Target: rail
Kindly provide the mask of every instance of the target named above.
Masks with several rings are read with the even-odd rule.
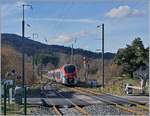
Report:
[[[63,99],[64,97],[66,101],[67,101],[72,104],[73,107],[74,105],[74,109],[75,109],[81,113],[83,115],[89,116],[88,115],[90,114],[88,112],[83,109],[81,109],[83,108],[74,103],[70,100],[66,98],[65,98],[65,96],[56,91],[58,95],[62,97]],[[55,115],[60,115],[58,116],[63,115],[59,109],[53,104],[51,104],[55,113],[57,114]],[[45,83],[44,86],[46,85]]]
[[[62,97],[66,99],[65,100],[72,104],[75,108],[77,110],[84,115],[88,115],[90,114],[79,106],[74,103],[70,100],[65,98],[65,97],[66,96],[61,95],[63,94],[57,93]]]
[[[129,103],[137,105],[136,106],[136,108],[134,109],[130,107],[131,108],[124,106],[123,106],[117,103],[110,101],[107,100],[108,103],[109,101],[109,103],[114,105],[119,108],[132,113],[140,115],[145,115],[144,109],[145,111],[149,111],[147,107],[141,105],[132,101],[129,101]],[[98,93],[94,91],[90,90],[77,87],[71,89],[79,92],[82,93],[90,94],[89,93],[91,94],[98,95],[103,95],[106,93]],[[137,111],[138,110],[137,107],[139,108],[143,108],[141,110]],[[98,99],[100,98],[98,97],[94,96]]]
[[[56,114],[57,115],[61,116],[62,114],[59,110],[54,104],[53,107],[53,108]]]

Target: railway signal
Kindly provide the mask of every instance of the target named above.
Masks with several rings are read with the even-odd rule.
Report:
[[[73,44],[72,42],[71,49],[71,64],[75,63],[74,60],[74,44],[76,44],[77,39],[76,37]]]
[[[33,44],[33,50],[32,63],[33,75],[33,80],[35,83],[35,54],[36,54],[35,50],[35,46]],[[38,38],[38,34],[37,33],[33,33],[32,36],[33,40],[36,38]]]
[[[88,59],[85,57],[83,57],[83,62],[85,75],[85,82],[87,82],[88,75],[89,67]]]
[[[73,64],[73,45],[72,43],[71,52],[71,64]]]

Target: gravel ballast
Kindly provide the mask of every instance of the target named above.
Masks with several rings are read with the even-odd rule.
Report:
[[[55,115],[55,113],[52,108],[40,107],[35,107],[37,108],[32,108],[29,113],[29,115]]]
[[[103,104],[96,104],[94,105],[86,106],[82,109],[84,109],[88,112],[90,113],[88,114],[97,115],[134,115],[131,113],[123,111],[120,109],[115,107],[115,106]]]

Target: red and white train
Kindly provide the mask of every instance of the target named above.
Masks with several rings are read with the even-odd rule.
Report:
[[[76,85],[78,82],[77,71],[76,67],[72,64],[66,64],[64,65],[58,69],[54,70],[48,71],[48,78],[57,82],[60,83],[67,85]]]

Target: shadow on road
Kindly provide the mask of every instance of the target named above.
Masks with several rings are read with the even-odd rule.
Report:
[[[42,90],[39,88],[35,89],[29,89],[27,93],[27,97],[30,98],[62,98],[62,96],[60,95],[62,95],[66,98],[73,98],[73,94],[76,92],[68,91],[64,92],[66,91],[52,90]]]

